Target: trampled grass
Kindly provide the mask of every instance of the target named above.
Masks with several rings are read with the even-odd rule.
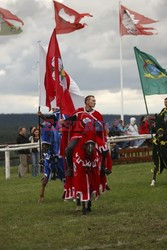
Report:
[[[26,249],[36,249],[41,250],[45,249],[84,250],[89,249],[93,250],[98,249],[150,249],[154,249],[158,250],[167,248],[167,175],[166,171],[157,177],[157,187],[150,187],[150,184],[152,175],[150,171],[152,163],[145,164],[125,165],[113,166],[113,172],[108,178],[108,182],[111,189],[101,196],[97,201],[93,202],[92,212],[86,216],[81,215],[81,213],[75,211],[76,205],[73,201],[65,202],[61,200],[62,190],[62,186],[59,180],[54,181],[50,181],[46,189],[46,196],[43,204],[37,204],[40,187],[40,177],[34,177],[28,176],[24,178],[17,178],[17,168],[12,168],[11,180],[5,180],[4,173],[4,169],[0,167],[0,249],[6,250],[9,249],[15,250]]]

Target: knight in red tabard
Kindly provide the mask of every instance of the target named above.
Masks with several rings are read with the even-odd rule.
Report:
[[[82,137],[78,142],[74,148],[73,153],[73,173],[72,178],[70,177],[66,177],[65,192],[65,199],[73,198],[76,199],[80,198],[80,201],[91,201],[91,198],[98,198],[101,192],[103,192],[106,188],[106,182],[101,182],[101,166],[102,162],[101,153],[99,150],[100,146],[104,146],[103,142],[98,143],[98,138],[94,132],[87,128],[87,131],[83,132]],[[70,178],[72,179],[72,183],[70,182]],[[91,121],[89,125],[91,128]],[[70,194],[69,192],[70,189]]]
[[[99,148],[99,152],[101,153],[102,157],[101,166],[102,164],[101,179],[102,183],[106,182],[106,178],[105,174],[111,173],[112,166],[111,157],[108,150],[107,143],[106,132],[104,126],[104,121],[102,116],[99,112],[94,109],[96,102],[94,95],[90,95],[85,98],[85,107],[77,109],[72,115],[65,120],[59,120],[63,124],[64,130],[63,137],[61,142],[62,144],[61,151],[64,151],[64,155],[66,156],[66,176],[72,176],[73,168],[73,154],[75,147],[85,132],[92,131],[96,136],[96,142]]]

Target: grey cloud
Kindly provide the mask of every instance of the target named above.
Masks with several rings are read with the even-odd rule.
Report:
[[[64,1],[64,3],[75,9],[79,12],[88,12],[94,14],[93,18],[85,18],[83,21],[89,24],[83,29],[69,34],[57,36],[65,68],[68,72],[78,84],[81,90],[90,90],[107,89],[113,92],[119,91],[120,87],[119,43],[118,14],[118,3],[110,0],[96,0],[96,2],[79,0],[70,2]],[[1,58],[5,58],[0,62],[0,69],[6,70],[6,75],[0,76],[0,85],[1,91],[5,94],[13,93],[17,95],[25,94],[30,95],[38,95],[38,71],[36,65],[38,58],[38,48],[37,41],[41,40],[43,45],[47,45],[49,41],[54,25],[53,13],[53,6],[49,4],[47,9],[40,1],[31,0],[18,1],[6,3],[6,6],[23,20],[25,24],[23,27],[23,33],[17,36],[5,37],[0,37],[2,48],[0,54]],[[150,26],[156,27],[159,32],[158,36],[126,36],[122,37],[123,64],[124,80],[124,88],[141,89],[133,48],[135,46],[149,54],[153,55],[163,67],[166,67],[166,42],[167,44],[166,31],[167,22],[166,13],[166,0],[154,1],[156,0],[147,1],[146,5],[144,0],[138,6],[136,1],[128,1],[124,4],[129,8],[152,18],[162,19],[160,23],[152,24]]]

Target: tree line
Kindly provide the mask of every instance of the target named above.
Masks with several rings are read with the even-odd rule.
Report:
[[[18,132],[18,128],[21,127],[26,127],[27,131],[27,132],[29,135],[30,127],[35,126],[38,124],[38,116],[35,114],[0,114],[0,144],[2,144],[8,142],[15,143]],[[110,123],[108,124],[112,124],[112,121],[115,119],[120,119],[120,115],[103,115],[104,121]],[[125,115],[124,120],[125,120],[125,124],[129,123],[129,119],[133,116],[134,117],[138,120],[136,121],[139,122],[141,115]]]

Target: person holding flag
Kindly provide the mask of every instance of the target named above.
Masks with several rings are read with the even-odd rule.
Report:
[[[147,104],[145,96],[149,95],[162,94],[167,94],[167,73],[166,69],[162,68],[156,59],[152,56],[144,52],[139,50],[138,48],[134,47],[135,56],[138,68],[140,80],[147,113],[149,116]],[[153,163],[154,161],[153,178],[150,186],[155,186],[156,176],[158,169],[160,174],[167,165],[167,157],[166,159],[167,151],[167,146],[166,148],[167,142],[167,97],[164,101],[166,107],[162,109],[160,113],[156,118],[155,131],[155,136],[152,135],[153,149]]]
[[[166,134],[167,132],[167,98],[164,99],[164,104],[165,106],[158,115],[156,119],[156,125],[155,127],[157,132],[159,128],[163,128],[165,131]]]
[[[88,13],[79,13],[72,9],[56,1],[53,1],[55,12],[55,17],[56,25],[51,36],[46,57],[46,61],[45,68],[46,69],[44,79],[44,87],[43,89],[46,95],[45,105],[51,110],[53,100],[56,101],[56,105],[60,110],[60,115],[65,114],[69,116],[75,112],[76,106],[74,100],[74,98],[77,103],[81,98],[81,97],[75,84],[67,73],[65,72],[61,55],[56,35],[60,34],[64,34],[68,33],[84,28],[86,24],[79,23],[81,19],[86,16],[93,16]],[[40,111],[38,114],[43,119],[47,118],[51,119],[54,124],[59,124],[56,122],[60,119],[53,115],[45,117]],[[72,91],[72,88],[75,89],[75,91]]]
[[[161,111],[159,115],[162,116],[166,121],[167,119],[167,98],[164,99],[164,104],[165,106]]]

